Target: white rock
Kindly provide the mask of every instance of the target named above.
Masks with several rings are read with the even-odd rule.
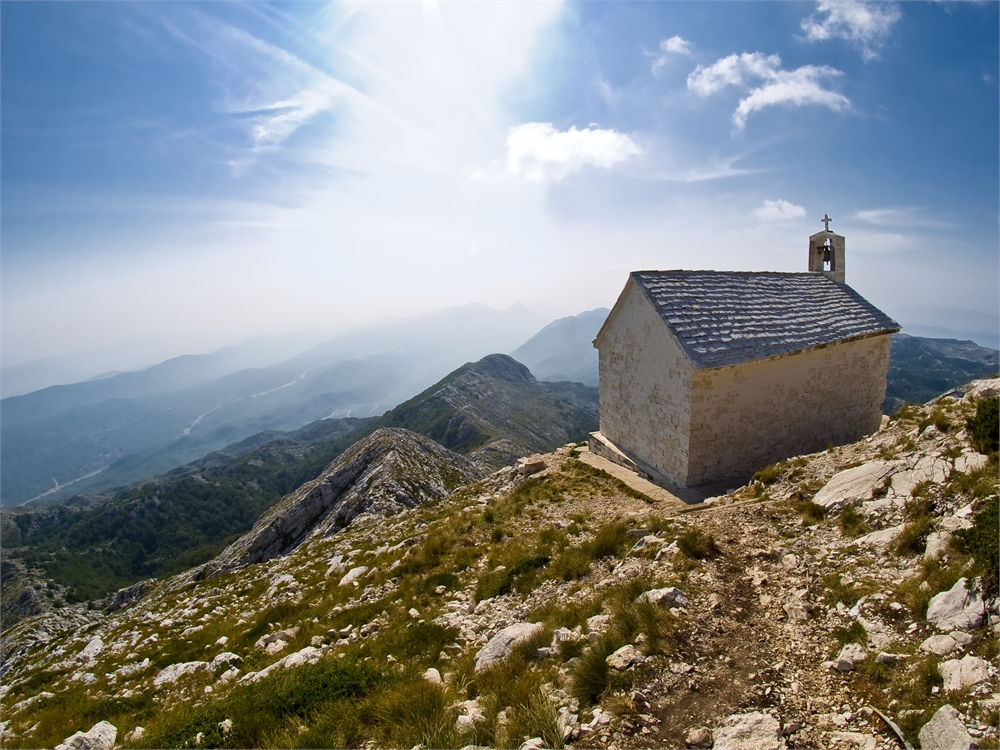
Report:
[[[193,662],[179,663],[170,665],[159,672],[153,680],[154,686],[159,686],[165,684],[172,684],[182,676],[210,670],[210,663],[203,661],[191,661]]]
[[[291,668],[307,664],[315,663],[322,655],[322,650],[309,646],[291,654],[261,670],[258,672],[251,672],[246,674],[241,678],[240,682],[256,682],[279,670]]]
[[[970,630],[981,626],[985,616],[985,607],[978,591],[967,589],[967,579],[963,577],[949,590],[935,595],[928,604],[926,619],[942,631],[947,632],[954,630]]]
[[[590,632],[603,632],[609,626],[610,620],[610,615],[596,615],[587,619],[586,623],[587,631]]]
[[[939,709],[930,720],[921,729],[918,736],[922,750],[969,750],[973,743],[973,739],[969,734],[956,709],[946,704]]]
[[[460,734],[471,732],[475,729],[475,721],[469,716],[461,714],[456,718],[455,731]]]
[[[899,525],[871,532],[854,540],[855,544],[885,548],[894,542],[904,528],[904,524]]]
[[[713,736],[711,730],[706,727],[698,727],[690,729],[685,738],[685,743],[687,747],[702,750],[706,750],[712,747],[713,743]]]
[[[78,659],[90,662],[95,660],[103,651],[106,646],[100,636],[94,636],[88,643],[80,653]]]
[[[56,746],[56,750],[112,750],[117,736],[117,728],[113,725],[106,721],[101,721],[93,726],[88,732],[77,732]]]
[[[442,679],[439,670],[432,667],[426,670],[423,677],[426,681],[432,684],[442,684]]]
[[[475,662],[475,672],[482,671],[507,658],[513,648],[518,644],[530,639],[545,627],[540,623],[517,623],[501,630],[478,652]]]
[[[266,649],[268,645],[280,640],[287,642],[292,640],[296,635],[299,629],[297,627],[274,632],[261,637],[255,643],[255,649]]]
[[[644,655],[630,643],[617,650],[606,658],[606,663],[612,668],[618,671],[624,671],[633,665],[644,661]]]
[[[678,607],[687,607],[688,600],[684,592],[675,587],[666,587],[668,588],[655,589],[647,591],[637,597],[636,602],[648,601],[665,608]]]
[[[763,712],[729,716],[715,734],[713,750],[783,750],[786,746],[780,735],[780,725],[777,719]]]
[[[849,671],[853,670],[856,662],[864,660],[867,655],[866,649],[861,645],[854,643],[849,643],[844,646],[839,655],[834,661],[835,668],[840,671]]]
[[[229,734],[232,730],[233,724],[232,719],[227,718],[220,722],[219,722],[218,726],[223,735]]]
[[[285,649],[288,644],[286,641],[278,639],[271,642],[266,645],[265,650],[267,654],[272,655],[276,654]]]
[[[954,631],[948,634],[960,646],[967,646],[975,639],[971,635],[962,631]]]
[[[420,613],[417,609],[413,608],[409,609],[408,614],[411,618],[416,619],[420,617]]]
[[[938,669],[944,680],[943,689],[947,692],[960,690],[977,685],[988,680],[989,676],[985,661],[977,657],[968,655],[960,659],[954,659],[940,663]]]
[[[896,664],[899,658],[897,654],[884,652],[880,652],[876,657],[876,661],[883,664],[892,665]]]
[[[857,505],[872,499],[872,491],[882,485],[887,477],[893,473],[895,467],[891,464],[883,462],[872,462],[837,473],[815,496],[813,502],[829,510],[838,510],[848,505]]]
[[[236,661],[242,661],[242,658],[236,654],[231,652],[223,652],[214,657],[210,665],[213,671],[221,665]]]
[[[960,456],[955,459],[954,466],[956,471],[964,473],[970,473],[983,467],[987,464],[988,460],[987,456],[977,453],[968,453]]]
[[[145,729],[141,726],[136,726],[126,737],[127,741],[132,743],[137,742],[142,739],[145,734]]]
[[[218,681],[224,682],[228,682],[235,679],[239,676],[240,671],[238,668],[232,667],[221,674]]]
[[[341,578],[339,585],[342,586],[350,585],[362,577],[368,570],[368,566],[359,566],[354,568],[353,568]]]
[[[222,636],[216,640],[215,645],[221,647],[225,647],[228,642],[229,638],[226,636]]]
[[[940,656],[944,656],[950,653],[958,646],[957,642],[949,635],[936,635],[930,637],[920,644],[920,650]]]
[[[944,555],[949,549],[952,536],[948,531],[935,531],[928,536],[923,557],[929,560],[937,559]]]

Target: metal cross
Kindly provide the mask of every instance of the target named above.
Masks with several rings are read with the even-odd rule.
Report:
[[[821,220],[825,227],[825,231],[829,231],[829,222],[833,220],[825,213],[823,219]]]

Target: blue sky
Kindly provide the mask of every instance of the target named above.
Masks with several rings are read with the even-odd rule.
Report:
[[[551,317],[613,304],[630,270],[644,268],[805,271],[807,240],[826,211],[847,239],[847,281],[914,334],[966,338],[998,345],[998,7],[997,3],[840,2],[486,3],[2,3],[2,114],[3,364],[71,353],[100,352],[105,368],[134,366],[284,330],[350,327],[386,317],[478,301],[501,309],[519,301]]]

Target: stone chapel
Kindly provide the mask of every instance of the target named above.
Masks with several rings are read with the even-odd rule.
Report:
[[[823,217],[827,228],[809,238],[808,272],[634,271],[594,341],[599,354],[600,431],[591,434],[590,450],[669,484],[692,486],[724,478],[744,476],[780,459],[854,441],[879,429],[885,395],[891,335],[901,327],[845,283],[845,238],[829,230],[829,217]]]

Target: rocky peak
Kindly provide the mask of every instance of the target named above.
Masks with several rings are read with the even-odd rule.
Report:
[[[479,478],[479,472],[467,459],[448,450],[429,438],[402,428],[382,428],[357,443],[326,467],[319,477],[287,496],[261,518],[249,532],[196,572],[194,578],[210,578],[289,553],[311,534],[330,534],[346,526],[361,513],[391,514],[405,507],[411,508],[433,499],[444,497],[457,487]]]

